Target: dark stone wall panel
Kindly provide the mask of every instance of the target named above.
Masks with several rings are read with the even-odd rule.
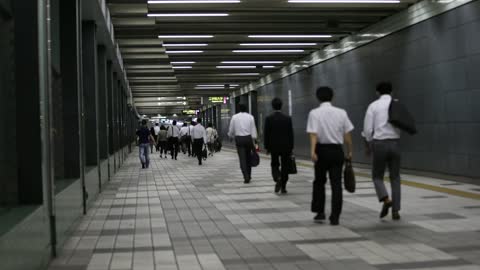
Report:
[[[404,135],[401,142],[403,153],[403,166],[407,168],[453,174],[477,178],[480,174],[473,162],[478,162],[480,154],[480,77],[477,70],[480,65],[480,1],[475,1],[429,20],[413,26],[281,80],[277,81],[258,89],[258,106],[259,116],[265,117],[272,112],[270,102],[273,97],[282,97],[285,105],[284,112],[288,114],[288,91],[292,90],[293,112],[293,121],[295,132],[295,150],[298,155],[308,156],[309,146],[305,129],[309,111],[319,105],[314,94],[317,87],[323,85],[331,86],[335,91],[335,105],[345,108],[354,124],[355,162],[370,163],[370,159],[363,154],[363,140],[361,134],[365,112],[369,104],[376,99],[375,86],[379,81],[389,80],[393,83],[396,97],[400,98],[416,116],[420,133],[415,136]]]

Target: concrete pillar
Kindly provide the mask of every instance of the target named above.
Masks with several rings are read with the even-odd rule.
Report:
[[[108,117],[107,108],[108,107],[107,102],[107,69],[106,48],[103,46],[98,46],[98,105],[98,117],[99,139],[99,152],[100,160],[104,160],[108,158],[108,138],[107,121]]]
[[[83,76],[84,101],[85,119],[86,156],[86,166],[94,166],[99,164],[98,137],[98,114],[97,116],[98,106],[97,74],[97,52],[96,29],[95,21],[84,21],[82,25],[82,54]]]
[[[107,67],[107,96],[108,118],[108,128],[109,150],[109,154],[112,155],[114,154],[114,139],[113,130],[114,126],[113,119],[113,98],[114,80],[112,66],[112,62],[108,60]]]
[[[83,98],[81,76],[82,73],[80,52],[81,48],[81,39],[79,34],[81,29],[80,8],[78,0],[69,0],[67,1],[60,1],[60,28],[61,50],[61,70],[63,94],[63,120],[64,142],[64,177],[68,179],[80,178],[81,167],[80,128],[81,115],[80,100]]]
[[[252,114],[255,120],[255,123],[258,128],[258,110],[257,97],[257,93],[256,91],[252,91],[248,93],[249,107],[249,113]]]
[[[43,200],[42,187],[42,169],[40,121],[39,78],[39,68],[37,44],[38,44],[37,11],[37,1],[31,0],[23,1],[12,1],[15,27],[14,33],[15,37],[14,43],[15,53],[15,79],[16,85],[15,89],[16,99],[16,140],[11,141],[12,145],[16,143],[16,151],[9,152],[10,158],[17,160],[18,184],[18,193],[19,203],[24,204],[41,204]]]

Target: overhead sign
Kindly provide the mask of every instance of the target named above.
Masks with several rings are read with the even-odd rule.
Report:
[[[212,103],[224,103],[225,101],[225,97],[209,97],[209,101]]]
[[[182,113],[186,115],[196,115],[197,111],[195,110],[183,110]]]

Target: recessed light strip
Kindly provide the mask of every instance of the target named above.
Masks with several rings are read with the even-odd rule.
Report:
[[[211,35],[159,35],[158,38],[163,39],[185,39],[207,38],[212,38],[215,36]]]
[[[163,44],[164,47],[204,47],[209,45],[205,43],[198,43],[196,44]]]
[[[205,51],[197,50],[191,50],[187,51],[165,51],[166,54],[191,54],[198,53],[202,53]]]
[[[171,68],[176,69],[192,69],[192,66],[174,66]]]
[[[257,67],[255,66],[218,66],[215,68],[222,69],[254,69]]]
[[[318,44],[316,43],[242,43],[239,45],[244,46],[315,46]]]
[[[225,13],[151,13],[146,16],[151,17],[225,17],[230,15],[226,13]]]
[[[194,64],[197,62],[191,61],[181,61],[179,62],[171,62],[172,65],[177,64]]]
[[[284,62],[282,61],[223,61],[220,63],[225,64],[281,64]]]
[[[304,52],[304,50],[233,50],[234,53],[300,53]]]
[[[331,35],[250,35],[247,37],[252,38],[330,38],[333,36]]]

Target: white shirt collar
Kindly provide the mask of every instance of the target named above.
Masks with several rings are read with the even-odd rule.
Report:
[[[387,94],[382,94],[384,95],[381,95],[379,99],[386,100],[387,99],[391,99],[391,95]]]
[[[331,102],[322,102],[320,105],[320,107],[327,106],[332,106]]]

